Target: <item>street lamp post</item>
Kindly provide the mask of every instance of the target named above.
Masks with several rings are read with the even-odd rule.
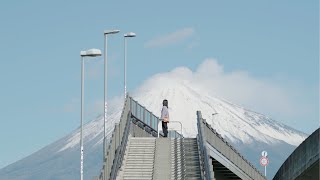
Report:
[[[130,33],[124,34],[124,100],[126,97],[126,92],[127,94],[126,87],[126,55],[127,57],[126,53],[127,54],[126,50],[127,51],[126,49],[127,43],[126,39],[130,37],[135,37],[136,35],[136,34],[132,32],[128,32]]]
[[[84,105],[84,57],[92,57],[101,56],[101,51],[98,49],[88,49],[90,50],[80,52],[81,60],[81,123],[80,140],[80,180],[83,180],[83,123]]]
[[[121,31],[119,30],[105,30],[104,33],[104,130],[103,147],[103,160],[105,159],[106,149],[106,141],[105,143],[106,137],[106,128],[107,110],[107,35],[110,34],[115,34]]]

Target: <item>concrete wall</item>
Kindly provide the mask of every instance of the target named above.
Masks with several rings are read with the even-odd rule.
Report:
[[[131,123],[130,131],[130,135],[133,137],[153,137],[152,134],[149,133],[137,125],[133,123]]]
[[[280,168],[274,177],[273,180],[298,179],[306,179],[311,180],[315,179],[318,180],[319,178],[319,136],[320,136],[319,132],[319,128],[309,136],[305,141],[301,143],[287,159]],[[301,177],[305,175],[305,178]]]

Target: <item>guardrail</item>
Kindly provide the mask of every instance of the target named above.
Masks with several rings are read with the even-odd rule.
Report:
[[[143,106],[138,103],[138,102],[131,98],[130,99],[130,107],[132,115],[138,120],[140,121],[149,128],[155,131],[158,131],[158,129],[157,125],[159,121],[159,118],[152,113]]]
[[[159,130],[158,125],[161,121],[161,119],[160,119],[151,112],[148,110],[143,106],[138,103],[138,102],[131,98],[131,112],[133,117],[138,121],[140,122],[136,123],[135,121],[135,125],[136,124],[141,128],[153,135],[153,136],[158,137],[162,136],[163,138],[163,134],[158,131]],[[168,133],[168,137],[176,138],[183,137],[182,134],[181,134],[174,130],[175,131],[169,131]],[[183,125],[180,122],[181,126]],[[174,121],[169,121],[172,122]],[[156,136],[155,135],[159,134]]]
[[[130,101],[131,97],[127,96],[124,105],[120,119],[119,123],[116,123],[110,139],[108,144],[106,146],[107,148],[105,156],[104,161],[103,167],[99,177],[99,180],[115,179],[116,173],[120,166],[118,161],[123,158],[124,150],[127,142],[127,138],[130,125],[130,119],[128,118],[130,114]]]
[[[247,160],[229,143],[218,133],[202,118],[201,113],[200,111],[197,112],[198,118],[198,122],[200,127],[201,133],[202,134],[204,135],[202,140],[204,144],[207,143],[209,144],[221,154],[229,161],[233,164],[249,177],[252,179],[257,180],[264,180],[267,178],[259,171]]]
[[[202,116],[200,111],[197,111],[197,124],[198,134],[197,136],[198,144],[201,154],[200,152],[201,160],[201,164],[203,173],[206,179],[206,180],[210,180],[213,179],[212,174],[211,176],[211,171],[214,171],[210,168],[209,163],[209,156],[207,152],[205,141],[204,132],[203,127],[202,129],[201,124]]]
[[[118,171],[121,166],[122,161],[124,157],[124,152],[125,154],[126,147],[128,140],[129,133],[130,129],[130,120],[127,120],[124,132],[122,138],[121,145],[117,148],[116,153],[111,170],[110,180],[111,179],[116,179],[117,173]],[[128,113],[128,115],[127,119],[130,119],[130,113]]]

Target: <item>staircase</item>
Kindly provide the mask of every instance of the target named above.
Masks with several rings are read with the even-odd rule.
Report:
[[[153,175],[154,160],[155,150],[155,143],[156,139],[154,138],[148,138],[138,137],[140,138],[131,137],[129,140],[127,147],[125,156],[123,162],[123,164],[118,175],[117,179],[130,180],[151,180]]]
[[[184,138],[182,143],[183,145],[183,149],[184,159],[183,157],[184,171],[185,174],[184,179],[187,180],[196,180],[201,179],[201,173],[200,160],[197,142],[197,139],[195,138]]]
[[[129,139],[124,159],[117,177],[118,180],[134,179],[145,180],[161,180],[168,179],[177,180],[181,179],[186,180],[201,180],[201,169],[200,165],[198,147],[196,138],[177,138],[173,139],[169,138],[161,138],[139,137],[131,137]]]

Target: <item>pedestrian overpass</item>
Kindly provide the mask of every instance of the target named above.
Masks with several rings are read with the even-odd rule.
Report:
[[[197,111],[197,128],[198,132],[196,138],[184,138],[183,135],[173,130],[168,132],[168,138],[162,138],[164,134],[160,133],[158,138],[158,128],[159,118],[136,101],[131,97],[127,95],[124,105],[119,123],[115,123],[115,127],[109,142],[104,142],[107,148],[104,157],[104,162],[99,176],[94,177],[94,180],[98,180],[147,179],[165,180],[170,179],[188,179],[192,180],[211,179],[225,180],[229,179],[262,180],[267,179],[251,164],[230,144],[225,140],[203,119],[200,111]]]

